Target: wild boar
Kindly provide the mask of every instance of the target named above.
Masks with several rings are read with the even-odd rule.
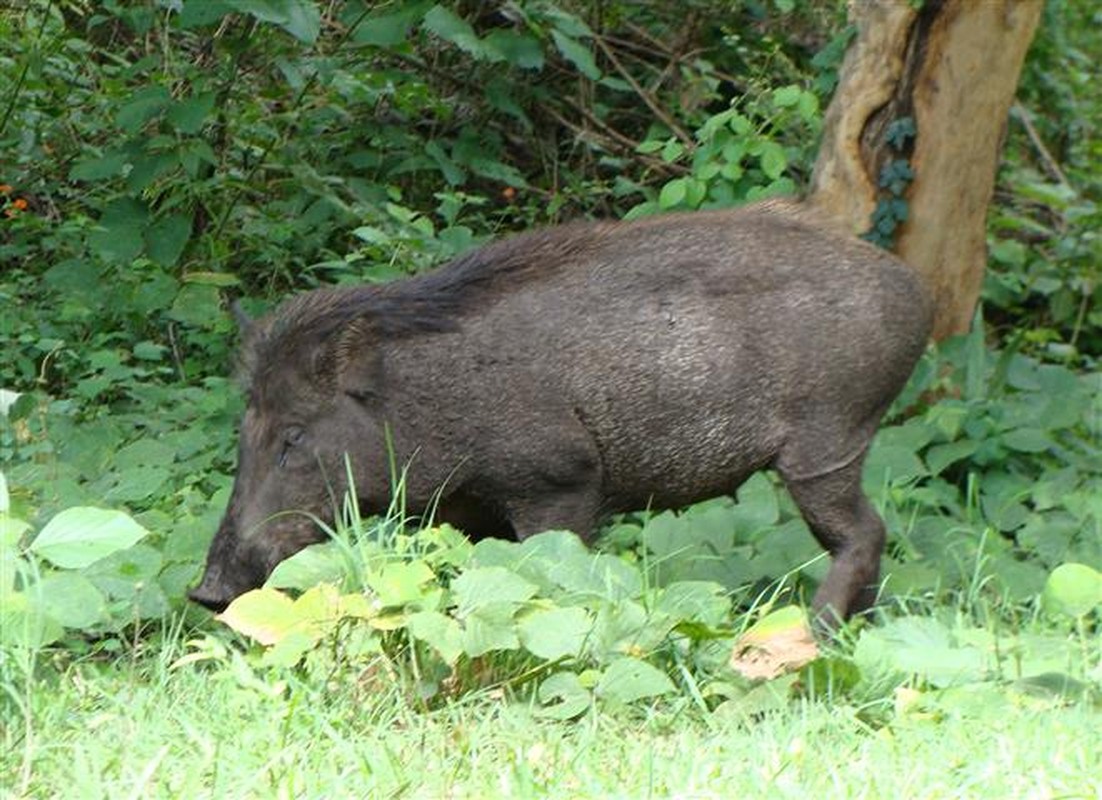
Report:
[[[248,331],[243,351],[248,399],[240,434],[238,472],[229,505],[209,551],[205,574],[190,598],[215,610],[262,583],[280,561],[323,536],[308,515],[332,519],[333,498],[346,490],[346,453],[362,512],[382,512],[391,501],[391,464],[409,465],[404,501],[411,512],[423,512],[439,496],[438,516],[478,533],[523,537],[548,529],[568,529],[589,538],[604,515],[617,511],[677,507],[734,491],[755,470],[776,469],[832,564],[812,603],[814,611],[829,621],[867,607],[874,598],[886,529],[859,486],[863,460],[881,417],[903,386],[928,340],[932,313],[924,290],[908,266],[877,247],[835,231],[797,201],[772,201],[739,209],[661,216],[630,222],[580,223],[529,233],[482,247],[432,272],[387,284],[315,290],[293,298]]]

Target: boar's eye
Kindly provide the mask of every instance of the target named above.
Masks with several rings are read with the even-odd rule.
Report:
[[[304,438],[304,432],[302,428],[296,426],[287,429],[284,435],[284,438],[277,465],[281,468],[285,467],[288,459],[289,453],[292,448],[301,444]]]

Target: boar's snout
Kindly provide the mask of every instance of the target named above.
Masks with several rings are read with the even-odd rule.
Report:
[[[221,612],[238,596],[262,585],[267,576],[267,570],[240,547],[232,514],[226,513],[209,550],[204,573],[200,584],[188,592],[189,599],[215,612]]]
[[[199,604],[216,613],[221,613],[228,605],[232,597],[207,577],[198,586],[187,593],[188,599]]]

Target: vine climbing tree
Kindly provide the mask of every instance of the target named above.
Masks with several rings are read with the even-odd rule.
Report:
[[[812,179],[811,200],[851,229],[893,248],[922,275],[935,296],[935,339],[963,332],[969,327],[980,292],[986,263],[985,222],[1004,132],[1024,58],[1041,15],[1044,0],[927,0],[923,3],[852,0],[849,14],[857,33],[843,63],[838,88],[827,111],[822,145]]]

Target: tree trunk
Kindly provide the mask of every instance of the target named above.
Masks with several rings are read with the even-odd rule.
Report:
[[[826,113],[824,137],[812,181],[811,200],[856,233],[878,228],[872,237],[888,244],[922,276],[936,303],[935,339],[968,330],[981,289],[986,260],[985,225],[1004,131],[1024,57],[1040,17],[1044,0],[927,0],[919,5],[899,0],[850,0],[849,13],[858,35],[845,56],[837,90]]]

